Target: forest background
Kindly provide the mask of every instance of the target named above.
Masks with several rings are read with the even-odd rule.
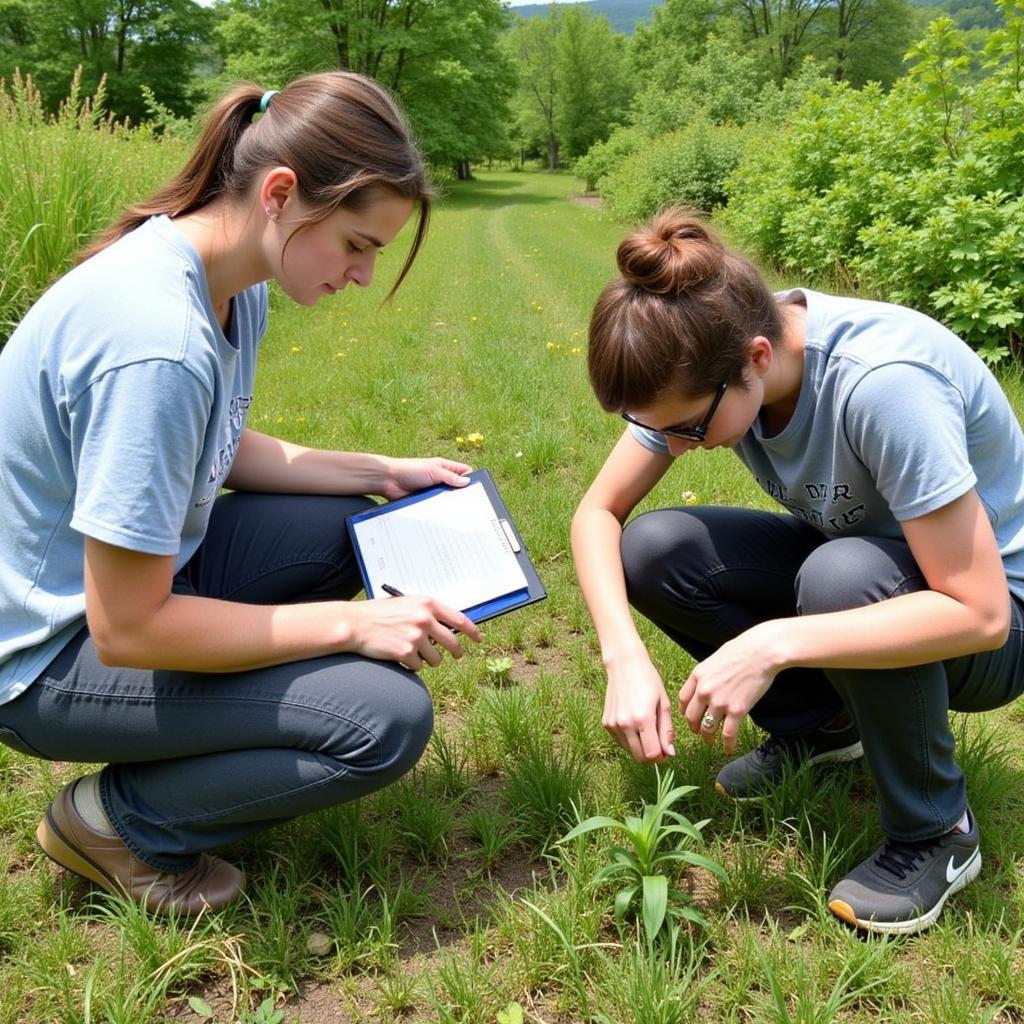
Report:
[[[91,125],[188,141],[201,109],[230,82],[246,78],[274,88],[311,69],[348,68],[375,76],[401,97],[439,181],[469,177],[478,165],[570,167],[619,219],[633,221],[672,201],[714,213],[730,233],[772,266],[812,279],[838,279],[853,290],[916,306],[951,325],[993,365],[1018,351],[1024,314],[1024,235],[1020,226],[1024,141],[1022,62],[1024,4],[1010,0],[947,0],[927,7],[902,0],[617,0],[529,7],[527,18],[497,0],[148,0],[0,0],[0,75],[15,92],[29,75],[43,111],[55,113],[69,94],[101,97],[90,105]],[[0,218],[0,254],[6,256],[0,287],[0,340],[97,223],[53,224],[30,209]],[[0,213],[7,214],[33,175],[16,155],[1,172]]]

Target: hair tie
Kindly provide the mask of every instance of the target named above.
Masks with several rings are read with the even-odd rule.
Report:
[[[278,94],[279,90],[268,90],[262,94],[259,104],[259,111],[261,114],[265,114],[273,97]]]

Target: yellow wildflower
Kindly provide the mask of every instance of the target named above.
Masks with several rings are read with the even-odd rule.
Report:
[[[682,492],[681,496],[682,503],[685,505],[695,505],[699,503],[699,500],[696,494],[691,491],[687,490]]]
[[[291,348],[291,352],[294,354],[300,353],[303,349],[299,346],[297,346],[293,345]]]

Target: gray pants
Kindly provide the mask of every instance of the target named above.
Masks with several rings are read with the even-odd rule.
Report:
[[[401,776],[417,762],[427,744],[433,724],[432,702],[420,678],[397,664],[342,654],[229,675],[111,668],[100,663],[84,628],[22,695],[0,708],[0,741],[46,759],[80,762],[111,762],[102,773],[100,791],[106,812],[119,835],[140,859],[162,871],[180,871],[192,866],[198,854],[297,816],[369,794]],[[204,544],[175,580],[174,591],[257,604],[350,598],[362,588],[344,523],[344,516],[373,504],[366,498],[232,494],[218,498]]]
[[[793,516],[736,508],[667,508],[640,515],[627,526],[621,544],[630,603],[699,661],[754,624],[772,618],[845,610],[927,588],[906,542],[869,537],[828,538]],[[881,803],[881,824],[886,836],[909,841],[932,838],[948,830],[962,817],[966,804],[966,781],[955,760],[948,711],[986,711],[1009,703],[1024,690],[1021,656],[1024,649],[1024,607],[1013,598],[1010,638],[1000,650],[894,670],[794,669],[780,673],[750,715],[760,727],[777,736],[798,736],[830,721],[846,706],[856,721]]]

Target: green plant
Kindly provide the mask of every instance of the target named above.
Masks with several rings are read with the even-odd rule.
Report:
[[[275,1001],[271,998],[265,998],[254,1011],[244,1011],[241,1016],[239,1024],[280,1024],[284,1019],[284,1011],[276,1008]]]
[[[509,674],[513,666],[513,659],[508,656],[496,656],[487,659],[485,665],[486,669],[491,685],[498,686],[504,686],[508,684],[509,680]]]
[[[578,752],[568,749],[557,749],[549,737],[527,736],[522,751],[508,765],[508,783],[505,793],[506,801],[513,815],[519,822],[524,838],[533,839],[545,844],[553,832],[570,822],[574,805],[578,804],[586,787],[588,763]]]
[[[509,816],[502,807],[490,804],[477,807],[467,818],[466,825],[469,836],[479,844],[479,857],[484,870],[488,871],[496,865],[505,851],[519,841],[522,837],[518,825],[509,820]]]
[[[703,925],[708,922],[692,905],[689,896],[671,884],[676,864],[686,864],[702,868],[724,880],[727,876],[724,868],[713,860],[684,847],[684,839],[696,843],[701,841],[700,832],[708,820],[693,823],[671,808],[696,786],[673,787],[673,773],[670,768],[663,776],[659,769],[656,801],[652,804],[645,804],[640,816],[628,816],[622,821],[606,816],[594,816],[580,822],[560,842],[564,844],[594,830],[607,829],[621,834],[631,847],[616,846],[611,849],[612,861],[600,869],[594,878],[595,885],[611,880],[625,882],[614,898],[615,917],[621,921],[639,898],[642,922],[649,942],[668,924],[680,919]]]
[[[460,798],[471,788],[468,776],[468,758],[459,743],[450,737],[447,730],[437,727],[431,737],[430,746],[432,757],[432,765],[436,770],[434,778],[442,793],[451,798]]]

